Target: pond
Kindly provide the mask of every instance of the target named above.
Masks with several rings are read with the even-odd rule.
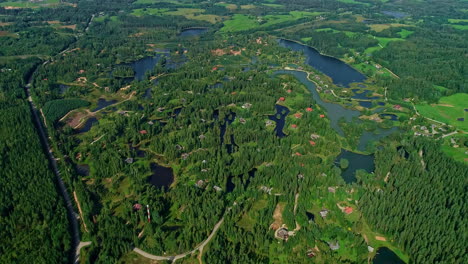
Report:
[[[276,134],[277,137],[282,138],[286,136],[283,131],[285,123],[285,120],[290,111],[287,107],[280,105],[276,104],[275,106],[276,112],[274,115],[269,115],[268,118],[273,121],[277,123],[274,130]]]
[[[398,116],[394,114],[390,114],[386,113],[385,114],[381,114],[379,115],[383,118],[387,118],[387,116],[389,120],[396,121],[398,120]]]
[[[178,35],[181,37],[193,37],[201,35],[209,30],[207,29],[209,28],[190,28],[182,30],[180,34]]]
[[[89,165],[85,164],[77,164],[75,167],[77,174],[81,176],[89,176],[90,169]]]
[[[147,88],[145,91],[144,95],[143,96],[144,99],[151,99],[152,97],[152,88]]]
[[[135,73],[134,78],[135,79],[140,81],[144,79],[146,72],[153,70],[163,56],[162,54],[157,54],[156,56],[152,57],[146,57],[142,59],[133,62],[129,64],[131,66]]]
[[[232,154],[235,150],[235,146],[236,147],[238,148],[239,146],[235,143],[235,139],[234,134],[231,134],[230,137],[230,142],[231,142],[230,144],[226,144],[226,146],[228,154]]]
[[[400,259],[394,252],[389,249],[385,247],[380,247],[382,248],[379,248],[372,262],[374,264],[405,264],[405,262]]]
[[[352,90],[354,94],[355,95],[350,98],[356,99],[371,100],[375,99],[379,99],[382,97],[376,96],[369,96],[367,95],[373,91],[366,89],[362,90],[358,89],[352,89]]]
[[[91,129],[94,124],[99,122],[97,118],[93,117],[91,117],[86,121],[84,125],[76,130],[76,133],[82,133],[87,132]]]
[[[357,181],[356,174],[356,170],[364,170],[369,173],[371,173],[375,170],[374,159],[374,155],[364,155],[356,153],[342,149],[340,155],[336,158],[335,162],[336,166],[340,167],[340,159],[346,159],[349,161],[349,165],[346,169],[342,169],[341,175],[345,182],[349,184]]]
[[[117,100],[111,100],[107,101],[106,99],[100,98],[99,98],[97,103],[97,107],[91,110],[93,112],[99,111],[100,110],[108,106],[109,106],[118,102]]]
[[[225,116],[223,124],[220,127],[220,144],[221,146],[224,142],[224,136],[226,131],[227,125],[232,124],[236,118],[236,113],[231,111],[228,115]],[[216,109],[215,112],[213,115],[215,119],[218,119],[219,113],[218,109],[217,111]]]
[[[316,69],[323,73],[332,78],[334,84],[349,87],[350,83],[357,82],[362,82],[367,78],[361,73],[342,61],[332,57],[326,56],[321,54],[316,50],[314,48],[291,41],[282,39],[280,39],[279,42],[280,46],[288,48],[294,51],[302,51],[306,56],[306,63]]]
[[[310,223],[311,222],[315,222],[315,216],[314,214],[307,211],[306,210],[306,215]]]
[[[307,73],[298,71],[291,71],[281,70],[274,73],[277,74],[289,74],[294,76],[302,83],[307,87],[312,94],[313,99],[315,100],[317,104],[326,109],[327,115],[331,122],[331,126],[336,132],[342,136],[344,136],[344,132],[339,125],[339,120],[343,117],[347,123],[353,121],[353,117],[357,117],[361,114],[359,111],[348,109],[338,104],[334,103],[324,102],[317,91],[314,83],[307,79]]]
[[[369,142],[376,141],[378,141],[383,138],[386,137],[399,130],[399,128],[397,127],[393,127],[389,129],[377,128],[377,130],[373,132],[369,131],[364,131],[360,138],[357,149],[360,151],[366,151],[367,145],[368,147]]]
[[[365,108],[372,108],[372,104],[373,105],[371,101],[358,101],[359,105]]]
[[[173,183],[174,179],[172,168],[161,166],[154,162],[150,164],[150,168],[152,172],[152,174],[149,178],[148,180],[150,184],[159,188],[163,188],[164,190],[168,190],[171,184]]]
[[[66,93],[70,87],[71,86],[60,84],[59,87],[59,93],[62,94]]]

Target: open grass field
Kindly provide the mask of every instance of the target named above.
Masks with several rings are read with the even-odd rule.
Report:
[[[463,22],[466,23],[468,23],[468,19],[448,19],[448,22],[451,23],[455,24]]]
[[[208,14],[202,14],[206,11],[204,9],[188,8],[178,8],[177,11],[173,11],[167,12],[165,13],[169,15],[182,16],[186,17],[187,19],[200,20],[206,21],[212,23],[216,23],[216,22],[221,20],[221,17],[216,15]]]
[[[468,30],[468,25],[458,25],[454,24],[450,26],[454,27],[453,28],[461,30]]]
[[[372,24],[368,26],[373,30],[377,32],[380,32],[386,29],[393,27],[405,27],[409,26],[405,24],[393,23],[389,23],[385,24]]]
[[[24,1],[16,1],[2,2],[1,1],[0,6],[5,8],[8,9],[31,8],[49,7],[53,7],[60,4],[60,0],[45,0],[40,2]]]
[[[206,21],[211,23],[215,23],[221,20],[220,16],[208,14],[202,14],[206,11],[204,9],[190,8],[178,8],[177,10],[173,11],[167,8],[140,8],[138,9],[134,9],[131,14],[138,17],[143,16],[149,16],[153,15],[160,16],[164,15],[183,16],[189,19]]]
[[[286,15],[267,15],[257,20],[256,17],[239,14],[235,14],[232,19],[224,22],[224,27],[220,30],[223,32],[231,32],[242,31],[251,29],[256,28],[262,28],[281,23],[290,21],[294,21],[306,17],[312,17],[322,14],[318,12],[296,11],[292,11]]]
[[[140,16],[151,15],[162,15],[170,10],[166,8],[143,8],[141,9],[134,9],[131,14],[132,15],[140,17]]]
[[[369,6],[370,5],[369,3],[361,2],[354,0],[337,0],[340,2],[350,4],[357,4]]]
[[[468,108],[468,94],[460,93],[446,97],[443,97],[440,99],[438,104],[421,104],[415,105],[420,114],[426,117],[449,124],[460,129],[464,131],[468,131],[468,111],[464,111]],[[458,121],[457,118],[464,118],[464,121]]]
[[[224,6],[226,9],[231,10],[235,10],[239,7],[235,4],[227,3],[217,3],[214,5],[220,6]]]
[[[462,147],[454,148],[448,144],[442,146],[442,151],[449,156],[456,160],[464,163],[468,163],[468,155],[464,153],[467,151],[467,148]]]

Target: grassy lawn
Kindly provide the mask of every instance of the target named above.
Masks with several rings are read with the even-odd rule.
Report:
[[[468,112],[464,110],[468,108],[468,94],[460,93],[446,97],[443,97],[440,99],[438,104],[421,104],[415,105],[420,114],[426,117],[452,125],[464,131],[468,131],[468,124],[467,120],[468,116]],[[457,121],[457,118],[465,118],[465,121]]]
[[[449,145],[443,145],[442,147],[442,151],[455,160],[460,161],[458,162],[468,163],[468,155],[464,153],[467,151],[467,148],[459,147],[460,148],[455,148]]]

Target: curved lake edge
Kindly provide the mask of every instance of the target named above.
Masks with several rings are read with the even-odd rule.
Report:
[[[360,71],[348,63],[337,57],[324,53],[323,53],[317,49],[311,46],[301,42],[301,41],[289,39],[281,37],[277,37],[278,40],[283,40],[293,42],[304,46],[315,50],[319,53],[319,55],[330,58],[338,60],[352,68],[366,77],[367,80],[368,76],[364,73]],[[323,73],[321,74],[323,74],[331,78],[331,77]],[[358,82],[356,83],[361,83],[359,82]],[[312,67],[311,65],[310,67]],[[318,70],[317,68],[316,70]]]

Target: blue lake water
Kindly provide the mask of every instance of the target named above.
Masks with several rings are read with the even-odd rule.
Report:
[[[303,52],[306,56],[306,63],[316,69],[323,73],[332,78],[334,84],[349,87],[350,83],[357,82],[363,82],[366,78],[366,76],[342,61],[332,57],[326,56],[321,54],[314,48],[291,41],[282,39],[280,39],[279,42],[280,46],[285,47],[291,49],[295,51],[299,51]]]

